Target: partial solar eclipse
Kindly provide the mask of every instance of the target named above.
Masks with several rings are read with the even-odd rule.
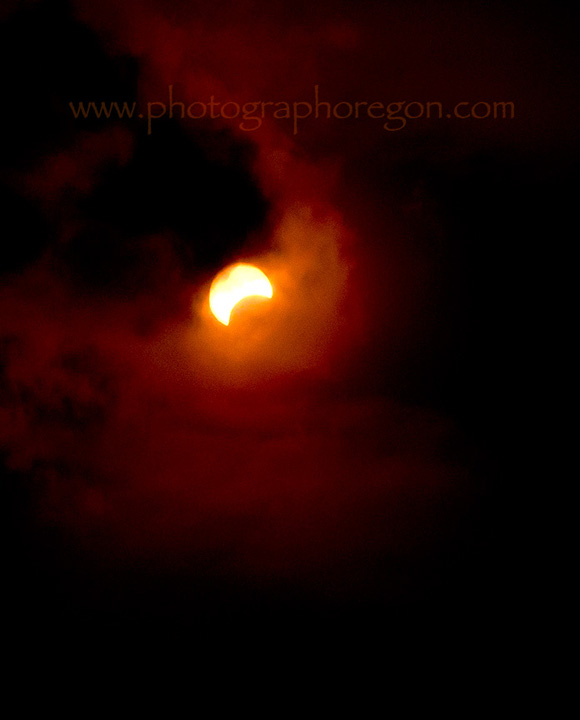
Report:
[[[226,268],[217,275],[213,281],[210,289],[209,302],[211,311],[218,321],[225,325],[229,325],[231,313],[236,304],[247,297],[257,296],[267,298],[272,298],[273,292],[271,284],[266,275],[258,268],[250,264],[240,263]]]

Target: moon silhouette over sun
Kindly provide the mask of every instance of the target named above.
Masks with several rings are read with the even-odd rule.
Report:
[[[267,298],[272,298],[273,292],[271,284],[265,273],[253,265],[242,263],[226,267],[215,277],[210,288],[209,301],[211,311],[218,321],[225,325],[229,325],[231,313],[235,305],[245,298],[255,296]]]

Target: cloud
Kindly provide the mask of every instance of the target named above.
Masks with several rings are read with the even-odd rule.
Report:
[[[68,296],[56,301],[54,291],[38,298],[38,278],[2,294],[2,316],[13,318],[4,357],[4,399],[0,428],[9,467],[28,476],[35,486],[35,522],[67,532],[81,552],[116,566],[129,562],[158,570],[181,567],[207,578],[225,575],[237,582],[250,578],[264,588],[277,579],[318,594],[318,582],[342,599],[384,582],[381,592],[388,594],[398,581],[384,574],[384,561],[414,564],[436,552],[460,532],[478,490],[469,463],[456,462],[454,449],[462,447],[461,433],[438,414],[354,391],[332,373],[333,364],[304,363],[304,346],[296,348],[294,356],[284,346],[277,372],[271,369],[279,349],[257,342],[235,370],[235,359],[200,327],[192,331],[191,319],[165,325],[165,329],[139,337],[119,304],[74,306]],[[212,363],[203,359],[213,341]],[[34,289],[35,303],[23,299]]]
[[[396,166],[365,135],[319,124],[297,137],[278,123],[265,123],[259,133],[245,134],[233,121],[214,126],[162,120],[150,136],[133,124],[77,126],[59,114],[56,122],[44,125],[24,163],[15,151],[11,189],[39,214],[39,224],[26,231],[40,246],[7,273],[0,292],[0,334],[5,338],[0,439],[9,468],[33,479],[36,521],[66,530],[85,554],[116,564],[133,563],[268,583],[277,578],[320,592],[347,597],[364,586],[388,594],[403,565],[410,573],[462,532],[480,488],[460,430],[442,413],[391,392],[412,351],[429,366],[429,315],[422,314],[433,296],[423,289],[433,266],[430,251],[417,252],[417,236],[389,218],[397,201],[376,169]],[[307,24],[284,24],[287,10],[280,4],[261,20],[243,4],[223,27],[209,6],[100,3],[76,2],[61,31],[69,50],[88,43],[69,82],[58,80],[53,94],[59,102],[109,91],[108,77],[121,100],[134,91],[139,99],[160,97],[172,82],[192,97],[214,92],[233,99],[277,92],[299,96],[322,71],[339,87],[346,67],[375,29],[348,21],[347,4],[333,17]],[[214,271],[237,258],[257,262],[270,276],[275,292],[271,303],[242,308],[228,329],[211,322],[206,294]],[[377,80],[368,74],[360,87],[373,90]],[[357,171],[354,159],[362,146],[366,160]],[[81,67],[91,69],[85,89]],[[427,210],[426,226],[439,228]]]

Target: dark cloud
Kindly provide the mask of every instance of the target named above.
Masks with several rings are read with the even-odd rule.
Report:
[[[86,282],[107,287],[124,284],[123,276],[139,273],[139,261],[130,259],[135,252],[147,251],[147,235],[165,233],[174,239],[174,248],[188,274],[217,270],[265,220],[268,206],[249,172],[249,155],[247,149],[224,136],[221,162],[215,162],[204,150],[203,138],[192,138],[173,121],[156,128],[154,135],[136,140],[131,158],[123,167],[113,166],[102,173],[99,184],[79,205],[86,227],[67,245],[74,266]],[[150,264],[155,265],[156,258],[151,255]],[[88,247],[88,255],[83,259],[84,249]],[[95,240],[87,242],[87,235]]]
[[[10,230],[9,236],[5,237],[0,258],[0,276],[9,276],[20,273],[23,269],[39,260],[48,247],[54,245],[56,238],[54,229],[38,207],[33,199],[17,191],[7,183],[0,186],[0,191],[2,195],[5,224]]]
[[[68,2],[58,0],[54,3],[44,2],[24,3],[2,22],[0,29],[1,62],[6,71],[3,82],[10,109],[4,120],[4,134],[10,141],[3,146],[3,162],[12,168],[33,167],[45,153],[57,152],[68,146],[80,130],[71,113],[68,103],[90,97],[124,98],[135,93],[137,72],[136,60],[128,55],[112,57],[103,49],[102,42],[93,30],[73,17]],[[100,123],[89,119],[83,128],[88,131],[99,129]]]

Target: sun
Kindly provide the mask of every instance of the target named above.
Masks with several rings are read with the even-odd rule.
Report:
[[[272,298],[273,294],[272,286],[267,276],[258,268],[249,264],[239,263],[227,267],[215,277],[210,288],[209,301],[210,309],[218,321],[225,325],[229,325],[231,313],[236,304],[245,298],[255,296],[267,298]]]

